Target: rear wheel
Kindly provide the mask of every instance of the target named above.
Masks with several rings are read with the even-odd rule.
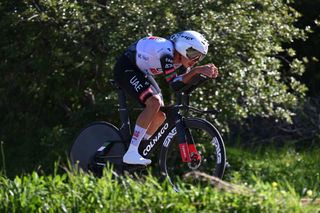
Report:
[[[194,144],[198,153],[200,156],[191,156],[192,162],[186,163],[182,162],[178,142],[175,137],[168,143],[164,143],[161,152],[161,173],[164,177],[169,179],[170,182],[174,187],[176,182],[180,179],[185,182],[190,181],[191,184],[197,184],[201,181],[194,178],[187,180],[183,176],[192,171],[199,171],[222,179],[224,173],[226,162],[226,154],[223,140],[217,129],[212,124],[205,120],[194,118],[191,119],[187,118],[185,122],[188,144]]]
[[[85,171],[90,170],[90,165],[94,159],[95,154],[100,147],[104,146],[108,147],[107,155],[105,158],[110,162],[114,164],[122,164],[122,157],[125,151],[125,146],[123,140],[119,131],[116,127],[109,123],[105,122],[96,122],[91,124],[82,130],[77,136],[70,152],[70,158],[72,166],[76,167]]]

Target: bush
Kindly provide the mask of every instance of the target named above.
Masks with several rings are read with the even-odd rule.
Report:
[[[0,107],[1,123],[0,138],[4,143],[8,158],[8,166],[13,174],[22,170],[29,171],[44,161],[51,161],[59,155],[64,155],[77,131],[88,122],[107,118],[113,121],[118,121],[118,116],[115,110],[115,94],[107,82],[112,76],[112,68],[116,55],[120,54],[129,44],[141,37],[148,35],[164,36],[186,29],[193,29],[202,32],[210,42],[209,54],[204,63],[213,62],[220,68],[221,77],[213,84],[208,84],[193,96],[192,103],[200,108],[217,107],[224,111],[218,115],[217,122],[223,131],[227,133],[229,121],[240,121],[251,115],[270,116],[291,121],[292,110],[300,98],[304,96],[305,87],[295,78],[303,73],[303,63],[294,57],[294,51],[283,49],[281,45],[285,42],[291,42],[295,39],[304,37],[303,31],[292,26],[298,17],[298,13],[280,0],[251,1],[188,1],[184,0],[174,1],[135,1],[118,0],[112,1],[86,1],[46,0],[33,1],[25,0],[17,2],[5,0],[0,3],[1,18],[0,23],[0,62],[1,75],[0,88]],[[287,52],[294,58],[288,69],[282,69],[281,52]],[[12,156],[18,158],[19,166],[12,166]],[[37,156],[29,157],[38,149],[42,151]],[[163,94],[171,94],[167,87],[163,87]]]

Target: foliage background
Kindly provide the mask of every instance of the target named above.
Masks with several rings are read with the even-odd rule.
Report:
[[[307,132],[315,144],[319,139],[319,101],[309,102],[306,96],[307,87],[302,82],[307,83],[310,90],[307,95],[316,96],[319,91],[316,83],[319,79],[317,51],[310,51],[304,44],[319,46],[319,25],[313,24],[309,28],[292,7],[300,8],[308,14],[308,9],[303,9],[305,4],[277,0],[255,1],[226,0],[222,1],[197,1],[181,0],[173,2],[165,0],[161,1],[129,1],[125,0],[103,1],[92,1],[86,0],[72,1],[58,0],[16,1],[2,0],[0,4],[0,75],[0,113],[1,121],[0,139],[6,154],[6,160],[2,159],[2,168],[6,162],[7,174],[11,176],[32,170],[49,171],[53,162],[59,158],[65,159],[73,138],[79,130],[88,123],[97,120],[113,121],[118,125],[118,114],[116,110],[116,95],[108,83],[112,75],[112,67],[116,58],[129,44],[146,35],[166,36],[181,30],[192,29],[200,31],[209,39],[210,47],[208,56],[204,62],[214,62],[220,68],[221,76],[214,84],[208,84],[193,96],[193,105],[204,108],[218,108],[223,111],[213,120],[231,144],[238,138],[257,138],[269,141],[270,135],[260,134],[261,128],[264,133],[269,132],[261,125],[261,120],[265,122],[265,126],[275,126],[287,130],[295,130],[304,118],[303,132],[288,134],[295,137]],[[170,103],[170,91],[162,84],[163,92]],[[304,76],[305,64],[308,69],[308,75]],[[277,136],[282,136],[284,131],[279,131]],[[256,127],[258,131],[249,131]]]

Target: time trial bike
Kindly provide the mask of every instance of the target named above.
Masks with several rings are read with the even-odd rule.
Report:
[[[190,95],[195,89],[208,80],[204,75],[197,75],[191,82],[176,93],[176,100],[174,105],[161,107],[161,109],[166,115],[166,119],[150,139],[141,141],[139,148],[139,153],[146,158],[150,158],[154,153],[158,153],[157,160],[151,163],[160,167],[160,180],[168,179],[174,187],[177,179],[182,179],[183,175],[191,171],[198,171],[203,172],[222,179],[225,170],[226,162],[226,152],[223,140],[220,134],[213,124],[202,118],[186,116],[184,112],[192,111],[201,115],[206,114],[216,114],[218,110],[200,110],[189,105],[189,101]],[[72,165],[83,170],[92,172],[96,175],[100,176],[107,163],[112,165],[115,172],[122,175],[124,171],[135,172],[145,169],[145,166],[131,165],[123,163],[122,158],[129,146],[131,137],[131,129],[129,115],[129,111],[126,101],[126,96],[123,90],[112,81],[113,86],[117,89],[121,124],[120,129],[112,124],[104,121],[96,122],[90,124],[82,130],[76,138],[70,152],[70,157]]]

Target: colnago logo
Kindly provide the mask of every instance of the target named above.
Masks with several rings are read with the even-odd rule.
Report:
[[[169,133],[165,139],[163,143],[163,146],[168,147],[168,146],[172,139],[176,134],[177,133],[176,128],[175,126]]]
[[[212,141],[212,144],[216,147],[217,159],[217,163],[220,164],[221,162],[221,149],[217,138],[215,136]]]
[[[165,130],[167,130],[169,125],[170,124],[166,123],[165,124],[158,133],[154,139],[150,141],[150,142],[143,151],[143,156],[146,156],[158,141],[162,136],[164,134]]]

